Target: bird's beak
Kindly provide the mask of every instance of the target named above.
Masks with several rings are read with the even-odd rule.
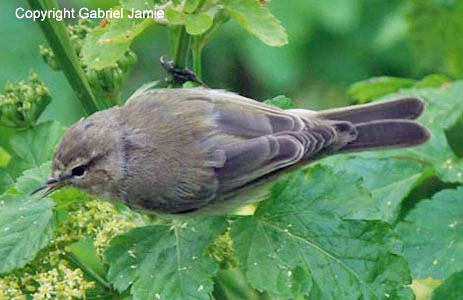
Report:
[[[66,182],[63,180],[50,179],[44,184],[32,192],[31,195],[33,195],[45,189],[46,189],[45,193],[38,199],[40,200],[57,190],[61,188],[66,185]]]

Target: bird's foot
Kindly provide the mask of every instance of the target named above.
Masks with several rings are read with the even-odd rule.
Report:
[[[161,56],[160,61],[161,65],[171,77],[170,79],[167,79],[167,81],[172,81],[177,84],[182,84],[189,81],[200,85],[208,89],[208,87],[194,72],[188,69],[184,68],[179,68],[175,67],[173,60],[169,60],[166,56]]]

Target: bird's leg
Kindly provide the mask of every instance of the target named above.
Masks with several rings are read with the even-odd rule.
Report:
[[[161,66],[165,69],[167,73],[171,75],[173,79],[169,79],[177,83],[178,83],[182,84],[188,81],[190,81],[198,84],[206,88],[208,88],[208,86],[192,71],[188,69],[179,68],[175,67],[173,60],[169,60],[164,56],[163,55],[160,59]]]

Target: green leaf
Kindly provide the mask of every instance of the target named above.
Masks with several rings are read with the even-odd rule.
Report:
[[[435,87],[439,87],[446,83],[448,83],[452,81],[447,75],[441,74],[432,74],[425,77],[414,85],[414,88],[422,88]]]
[[[411,280],[406,261],[396,254],[400,247],[389,225],[379,221],[346,220],[343,216],[352,214],[356,209],[349,209],[348,205],[356,205],[355,201],[365,197],[364,190],[354,183],[353,176],[333,172],[325,168],[317,167],[292,175],[287,181],[276,184],[269,199],[261,203],[254,215],[240,218],[232,223],[231,234],[238,259],[245,270],[249,283],[258,290],[264,290],[278,297],[289,298],[306,295],[319,299],[384,299],[388,297],[399,299],[412,299],[413,295],[406,286]]]
[[[363,187],[363,180],[360,176],[349,174],[344,171],[335,172],[330,168],[318,165],[304,171],[296,173],[288,182],[283,181],[277,184],[283,186],[295,186],[294,196],[303,202],[305,198],[310,198],[323,199],[331,205],[331,211],[342,218],[351,219],[377,219],[379,213],[370,192]],[[286,206],[285,202],[281,202],[282,206]]]
[[[260,293],[255,290],[251,288],[246,278],[244,273],[241,269],[237,268],[232,268],[228,269],[221,269],[215,278],[215,282],[214,295],[215,299],[235,299],[258,300],[273,300],[267,293]]]
[[[205,13],[201,14],[187,15],[185,21],[186,31],[191,35],[198,35],[202,34],[208,30],[212,25],[213,21],[212,17]]]
[[[462,137],[463,127],[463,113],[462,113],[455,122],[454,124],[449,127],[445,130],[445,134],[449,145],[452,150],[459,158],[463,158],[463,141]]]
[[[288,36],[285,29],[281,24],[280,21],[273,16],[267,7],[261,5],[259,1],[255,0],[221,0],[228,14],[250,33],[257,36],[262,41],[268,45],[273,46],[282,46],[288,43]]]
[[[106,272],[102,261],[98,256],[95,248],[93,244],[93,240],[81,240],[74,243],[69,246],[70,252],[72,255],[72,260],[83,270],[95,280],[99,282],[104,286],[108,288],[110,287],[106,280]]]
[[[190,14],[190,13],[194,13],[198,7],[198,6],[201,1],[199,0],[186,0],[184,5],[183,10],[184,12]]]
[[[2,193],[14,185],[14,179],[8,171],[7,169],[1,168],[0,169],[0,193]]]
[[[23,171],[34,167],[38,167],[42,164],[52,159],[55,147],[66,130],[57,122],[45,122],[33,128],[19,132],[10,139],[10,144],[14,152],[12,158],[8,171],[13,178],[18,177]]]
[[[125,290],[133,283],[131,290],[134,300],[149,299],[209,299],[208,293],[213,291],[213,282],[212,278],[217,271],[217,266],[213,259],[206,255],[206,250],[213,242],[216,237],[224,232],[228,224],[224,217],[211,218],[183,219],[174,220],[172,226],[148,226],[132,230],[113,239],[105,254],[105,260],[109,265],[108,279],[120,293]]]
[[[443,284],[434,290],[431,300],[442,300],[463,299],[463,284],[462,286],[463,278],[463,271],[460,271],[453,274],[445,280]]]
[[[11,155],[6,151],[2,148],[0,146],[0,167],[6,167],[8,164],[11,158]]]
[[[462,270],[463,254],[463,187],[453,190],[445,190],[438,193],[430,200],[421,201],[409,214],[404,221],[398,224],[397,228],[397,232],[402,238],[404,242],[404,253],[410,264],[414,278],[425,278],[430,277],[438,279],[444,279],[454,272]]]
[[[2,193],[12,186],[14,185],[15,179],[22,175],[24,171],[31,168],[38,167],[42,164],[52,159],[54,149],[66,129],[57,122],[45,122],[33,128],[18,132],[10,137],[9,142],[9,150],[11,154],[11,160],[7,168],[0,168],[0,193]]]
[[[170,25],[183,25],[185,22],[185,15],[174,8],[172,7],[168,7],[166,10],[166,17]]]
[[[351,97],[355,100],[360,103],[365,103],[383,96],[389,94],[396,92],[401,89],[406,88],[412,87],[416,81],[412,79],[393,77],[381,76],[383,77],[376,77],[366,80],[358,82],[352,85],[349,89],[347,93]]]
[[[264,103],[278,107],[282,109],[293,109],[295,106],[294,101],[290,98],[287,97],[283,95],[279,95],[271,99],[266,100]]]
[[[400,211],[400,205],[402,201],[412,190],[415,186],[429,176],[431,172],[426,172],[427,166],[420,162],[390,158],[390,159],[365,158],[360,156],[336,156],[334,165],[337,170],[343,170],[356,175],[361,175],[364,181],[363,185],[371,192],[373,197],[380,212],[381,219],[391,223],[395,221]],[[324,163],[329,163],[325,160]]]
[[[100,26],[95,27],[86,37],[82,52],[84,63],[90,68],[100,70],[106,67],[114,66],[118,60],[122,58],[128,50],[133,40],[149,26],[154,23],[152,19],[147,19],[131,18],[126,17],[124,18],[112,19],[108,21],[110,23],[104,27]]]
[[[50,170],[50,164],[47,163],[39,167],[26,171],[23,176],[19,178],[15,187],[0,197],[0,273],[7,273],[19,268],[23,267],[32,260],[39,250],[43,248],[49,243],[53,236],[54,225],[52,209],[55,203],[47,198],[37,201],[37,197],[29,197],[30,192],[42,184],[48,177]]]

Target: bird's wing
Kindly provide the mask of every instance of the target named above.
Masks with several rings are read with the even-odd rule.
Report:
[[[200,89],[157,89],[143,93],[129,103],[125,114],[134,114],[124,117],[125,121],[130,120],[131,127],[150,129],[153,142],[153,151],[163,163],[164,172],[156,178],[156,195],[151,195],[148,200],[155,197],[162,200],[157,210],[172,212],[181,212],[195,210],[223,196],[227,197],[242,188],[247,188],[259,178],[311,158],[343,140],[339,130],[338,121],[326,121],[304,117],[224,91]],[[151,165],[141,162],[134,169],[148,168],[145,173],[156,172]],[[150,119],[140,117],[140,112],[153,112]],[[151,180],[146,189],[153,190]]]
[[[303,160],[309,160],[317,155],[322,151],[348,142],[354,138],[354,130],[347,123],[304,118],[283,110],[228,92],[213,90],[187,90],[186,93],[203,93],[202,97],[206,98],[213,103],[212,117],[217,127],[217,133],[213,143],[215,149],[225,157],[223,166],[215,168],[219,183],[219,192],[225,193],[241,187],[261,177],[297,163]]]

